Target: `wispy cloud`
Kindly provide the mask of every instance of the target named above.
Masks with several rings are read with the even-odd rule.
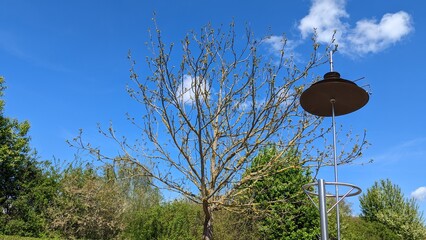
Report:
[[[30,63],[37,66],[50,70],[61,72],[71,72],[70,70],[52,61],[47,60],[30,52],[30,51],[26,49],[19,43],[20,39],[8,32],[0,31],[0,51],[3,51],[12,56],[19,59]]]
[[[336,32],[334,36],[337,44],[339,44],[339,50],[345,54],[361,56],[370,53],[376,53],[381,51],[400,41],[406,36],[414,30],[412,22],[412,18],[408,13],[401,11],[394,13],[388,13],[383,16],[380,21],[373,19],[362,19],[356,22],[356,26],[352,28],[345,20],[349,18],[349,14],[345,10],[346,0],[313,0],[308,15],[301,19],[298,25],[302,38],[305,39],[314,33],[315,29],[318,37],[317,40],[321,43],[330,43],[334,33]]]
[[[22,59],[28,59],[29,57],[22,49],[22,47],[18,46],[18,40],[13,35],[9,33],[4,31],[0,31],[0,49],[15,57]]]
[[[376,162],[383,163],[393,163],[401,161],[411,161],[426,160],[426,150],[424,147],[426,143],[426,138],[418,138],[407,141],[395,146],[393,146],[382,153],[371,158]]]
[[[422,201],[426,199],[426,187],[424,186],[417,188],[416,190],[411,193],[411,197],[412,197],[419,201]]]

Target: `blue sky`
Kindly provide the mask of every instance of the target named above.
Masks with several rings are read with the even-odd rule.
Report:
[[[198,29],[210,21],[214,26],[225,25],[234,20],[241,29],[247,23],[258,37],[268,34],[279,36],[284,32],[291,42],[295,53],[303,60],[313,27],[317,27],[320,41],[330,39],[330,31],[337,29],[337,41],[341,47],[334,57],[336,71],[340,72],[344,78],[353,80],[365,77],[357,83],[362,86],[369,85],[372,93],[369,103],[359,111],[337,118],[337,123],[360,134],[366,128],[368,140],[371,144],[360,161],[375,160],[373,164],[344,166],[339,168],[340,180],[358,185],[364,190],[380,179],[388,178],[400,186],[407,197],[414,196],[418,199],[422,210],[426,211],[426,176],[426,150],[425,101],[426,82],[423,64],[426,52],[425,3],[413,0],[373,1],[360,0],[242,1],[226,1],[184,0],[180,1],[92,0],[56,1],[0,0],[0,74],[6,78],[6,115],[21,120],[28,120],[31,124],[32,145],[38,152],[41,159],[53,159],[72,160],[75,153],[65,142],[76,136],[80,128],[85,129],[87,140],[101,143],[114,151],[114,145],[108,145],[97,132],[97,123],[107,126],[111,120],[119,131],[126,131],[126,112],[136,112],[143,108],[131,100],[125,90],[129,80],[129,63],[126,57],[130,49],[138,62],[139,73],[143,75],[145,69],[144,59],[148,52],[144,44],[148,39],[148,29],[152,27],[152,12],[156,12],[158,24],[166,41],[178,43],[188,31]],[[328,71],[328,65],[313,70],[315,75],[322,75]],[[320,177],[332,181],[332,172],[324,171]],[[350,199],[357,213],[357,197]],[[274,42],[271,38],[271,50]]]

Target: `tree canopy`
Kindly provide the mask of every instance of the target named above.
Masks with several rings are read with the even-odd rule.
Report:
[[[367,192],[360,197],[361,217],[367,221],[372,222],[377,222],[384,225],[396,234],[403,239],[422,239],[426,238],[426,230],[424,224],[424,220],[417,203],[414,199],[406,199],[403,194],[399,186],[395,185],[388,179],[376,182],[371,188],[367,189]]]

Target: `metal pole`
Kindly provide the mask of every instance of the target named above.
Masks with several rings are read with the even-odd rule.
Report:
[[[337,184],[338,180],[338,176],[337,159],[336,140],[336,135],[335,116],[335,99],[331,99],[330,102],[331,102],[332,112],[332,117],[333,137],[333,145],[334,165],[334,171],[335,181]],[[341,239],[340,232],[340,215],[339,204],[337,204],[336,207],[336,214],[337,234],[337,239],[339,240]],[[340,201],[339,200],[339,193],[338,186],[336,183],[335,188],[335,192],[336,202]]]
[[[320,218],[321,240],[328,240],[328,223],[327,214],[326,197],[325,184],[323,179],[318,179],[318,194],[319,202]]]

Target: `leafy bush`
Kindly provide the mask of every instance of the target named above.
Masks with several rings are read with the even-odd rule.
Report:
[[[154,206],[147,209],[141,209],[137,212],[134,213],[132,220],[124,231],[122,237],[125,239],[146,240],[150,240],[154,239],[159,240],[198,240],[202,235],[203,218],[201,206],[181,200]]]

